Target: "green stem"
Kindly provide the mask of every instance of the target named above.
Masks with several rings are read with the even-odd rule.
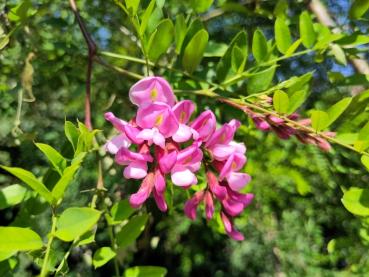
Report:
[[[40,275],[40,277],[46,277],[48,274],[48,262],[50,254],[52,242],[53,242],[55,230],[56,228],[57,217],[56,217],[54,209],[52,211],[52,225],[51,230],[49,236],[50,236],[48,242],[46,250],[46,252],[43,263]]]
[[[114,251],[117,251],[117,247],[116,245],[114,233],[113,226],[109,226],[108,229],[108,231],[111,243],[111,246]],[[119,266],[117,258],[115,256],[114,260],[114,264],[115,272],[116,277],[119,277],[120,275]]]

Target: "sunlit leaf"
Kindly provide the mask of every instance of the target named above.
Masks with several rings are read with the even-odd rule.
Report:
[[[26,200],[27,190],[26,188],[17,184],[15,184],[0,189],[0,209],[4,209],[18,204],[25,200]]]
[[[80,164],[79,163],[75,163],[65,169],[61,177],[52,190],[52,195],[56,202],[57,201],[63,198],[65,190],[69,185],[73,179],[74,175],[79,168],[80,168]]]
[[[123,275],[123,277],[165,277],[167,273],[167,271],[165,268],[156,266],[135,266],[137,267],[133,267],[126,269]]]
[[[81,236],[92,228],[96,224],[100,217],[101,212],[91,208],[82,207],[82,208],[77,207],[73,207],[65,210],[58,219],[57,224],[57,229],[55,235],[60,239],[64,241],[72,241],[77,238]]]
[[[116,255],[115,251],[109,247],[104,247],[97,249],[93,256],[92,263],[95,269],[101,267],[115,257]]]
[[[332,106],[327,110],[328,118],[329,118],[328,121],[326,128],[327,127],[337,120],[337,119],[347,108],[351,102],[352,98],[350,97],[348,97],[341,100]]]
[[[173,40],[174,36],[174,27],[172,22],[168,19],[164,19],[164,20],[160,22],[155,31],[151,34],[150,39],[148,45],[148,53],[149,59],[155,62],[159,59],[159,57],[167,51]]]
[[[299,24],[300,36],[302,40],[303,45],[307,48],[311,48],[314,44],[316,40],[316,36],[315,31],[313,25],[313,23],[309,14],[307,11],[305,11],[301,13],[299,20]]]
[[[35,143],[35,144],[44,154],[48,159],[52,165],[57,171],[60,175],[62,175],[67,163],[67,162],[63,156],[55,149],[49,145],[41,143]]]
[[[254,32],[252,44],[252,52],[255,59],[258,63],[259,63],[267,59],[268,53],[268,47],[266,39],[264,35],[260,29],[256,29],[256,31]]]
[[[292,43],[292,40],[290,32],[288,25],[287,25],[284,17],[278,17],[275,22],[274,30],[275,32],[275,37],[277,48],[282,54],[285,54],[287,50],[288,50]]]
[[[324,129],[327,125],[329,121],[328,115],[326,112],[322,111],[313,111],[311,117],[311,124],[313,128],[316,132],[318,132]]]
[[[19,251],[26,251],[39,249],[44,245],[39,235],[30,229],[29,228],[13,227],[0,227],[0,252]]]
[[[139,236],[141,234],[145,227],[145,225],[149,217],[147,214],[142,214],[144,215],[139,215],[132,218],[131,218],[127,224],[123,226],[121,230],[116,236],[117,243],[119,247],[124,248],[130,245],[135,242],[135,241]]]
[[[193,37],[186,47],[183,54],[182,63],[184,68],[187,72],[192,73],[197,67],[200,63],[203,57],[203,55],[205,51],[208,40],[208,35],[207,31],[203,29],[203,30],[198,31]]]
[[[366,12],[369,8],[369,0],[354,0],[353,4],[351,6],[349,13],[350,17],[354,19],[358,19],[362,17]]]
[[[125,0],[126,6],[128,10],[131,15],[136,15],[137,13],[138,8],[140,4],[140,0]]]
[[[180,15],[177,15],[175,23],[175,36],[176,52],[179,54],[182,46],[182,44],[186,35],[187,29],[186,21],[184,15],[182,14],[178,14]]]
[[[156,0],[151,0],[149,4],[145,10],[141,18],[141,22],[139,31],[142,36],[145,33],[149,19],[152,13],[155,6]]]
[[[369,190],[356,187],[350,187],[350,189],[344,193],[343,197],[341,200],[346,209],[350,212],[356,215],[363,216],[369,216]]]
[[[210,7],[214,1],[215,0],[190,0],[190,3],[192,7],[196,12],[201,13],[207,11]]]
[[[9,172],[25,183],[32,188],[32,189],[43,197],[50,203],[53,201],[51,193],[42,182],[41,182],[30,172],[24,169],[15,167],[11,167],[1,166],[3,169]]]
[[[289,106],[289,99],[288,95],[284,92],[280,90],[278,90],[274,93],[273,98],[273,105],[275,110],[279,113],[287,113]]]

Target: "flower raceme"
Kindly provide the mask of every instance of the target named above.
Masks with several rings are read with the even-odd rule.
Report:
[[[233,138],[241,122],[234,119],[217,129],[215,114],[210,109],[203,112],[192,121],[190,120],[196,106],[190,99],[177,102],[171,87],[167,81],[160,77],[147,77],[134,84],[129,91],[129,97],[132,103],[138,106],[137,115],[128,122],[118,118],[111,112],[106,113],[105,117],[115,128],[120,133],[107,142],[105,147],[108,152],[114,155],[117,164],[124,166],[123,174],[126,179],[142,179],[139,190],[130,196],[129,201],[132,207],[139,208],[152,195],[159,209],[164,212],[168,209],[165,197],[167,175],[175,186],[185,189],[199,186],[197,176],[201,168],[205,169],[207,183],[205,187],[198,187],[195,194],[184,204],[184,212],[190,219],[195,220],[198,206],[203,203],[205,210],[205,215],[208,220],[212,219],[216,210],[214,200],[219,201],[221,208],[219,212],[227,234],[235,240],[244,240],[243,235],[234,228],[233,217],[237,216],[252,202],[253,194],[239,192],[250,182],[251,177],[241,171],[247,160],[245,155],[246,149],[244,144],[235,142]]]

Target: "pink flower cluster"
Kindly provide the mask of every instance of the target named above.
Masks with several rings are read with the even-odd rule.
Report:
[[[129,92],[130,101],[138,107],[136,116],[128,122],[118,118],[111,112],[105,113],[105,118],[119,131],[118,135],[106,143],[106,150],[115,156],[116,163],[125,166],[123,174],[126,179],[143,179],[138,191],[130,196],[129,201],[132,207],[139,208],[152,194],[159,209],[163,212],[167,210],[165,195],[167,175],[175,186],[187,189],[198,185],[197,175],[202,166],[205,170],[207,182],[205,188],[197,188],[193,196],[185,203],[184,212],[193,221],[196,217],[197,208],[202,202],[205,207],[206,218],[211,220],[215,211],[214,200],[218,200],[221,205],[220,214],[227,234],[235,240],[244,240],[243,235],[234,228],[233,218],[241,213],[251,202],[254,194],[240,192],[251,179],[249,175],[240,171],[246,163],[246,148],[244,144],[235,142],[233,138],[241,122],[234,119],[217,129],[215,115],[209,110],[202,112],[198,117],[191,121],[191,117],[195,109],[195,105],[191,100],[176,101],[173,91],[167,81],[160,77],[147,77],[134,84]]]

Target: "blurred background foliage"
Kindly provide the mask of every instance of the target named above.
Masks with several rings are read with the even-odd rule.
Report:
[[[263,133],[255,129],[250,120],[241,112],[202,96],[190,96],[201,110],[211,105],[222,123],[236,117],[244,123],[237,135],[237,140],[246,143],[248,150],[248,164],[245,170],[254,178],[249,188],[256,196],[254,204],[235,222],[246,238],[244,242],[235,242],[219,232],[219,220],[208,222],[200,218],[193,223],[184,217],[181,204],[174,205],[168,214],[161,214],[151,202],[146,207],[153,217],[135,247],[119,254],[119,259],[125,266],[156,265],[167,267],[169,276],[345,276],[355,273],[362,275],[369,274],[369,233],[367,224],[348,212],[341,203],[344,188],[354,186],[365,187],[368,182],[368,174],[359,162],[359,155],[337,146],[327,154],[312,146],[301,145],[296,139],[281,141],[273,133]],[[0,164],[23,167],[38,174],[45,173],[47,161],[35,151],[34,141],[47,143],[57,148],[65,143],[63,127],[65,118],[72,121],[83,120],[87,48],[67,1],[31,1],[30,16],[20,24],[8,19],[4,15],[19,1],[7,0],[0,3],[3,14],[1,18],[0,33],[7,33],[16,27],[8,44],[0,53]],[[273,36],[275,5],[287,5],[292,33],[297,32],[298,15],[307,9],[307,1],[235,1],[217,0],[209,11],[200,14],[213,42],[228,44],[237,32],[243,29],[251,35],[257,27],[262,29],[269,39]],[[130,22],[113,1],[78,0],[81,14],[99,49],[134,57],[142,57]],[[350,65],[340,65],[332,58],[324,58],[319,62],[310,54],[282,61],[275,77],[276,82],[314,70],[310,96],[302,108],[325,107],[352,93],[352,86],[338,86],[329,79],[329,72],[337,72],[345,76],[353,74],[356,70]],[[135,80],[95,63],[93,68],[92,89],[92,114],[94,128],[104,130],[100,142],[112,135],[111,126],[104,121],[103,113],[109,109],[124,119],[130,118],[135,112],[127,97],[129,88]],[[0,215],[1,225],[30,226],[44,236],[48,231],[49,213],[37,199],[32,197],[20,206],[2,209]],[[87,162],[68,192],[67,203],[82,206],[90,200],[97,176],[96,164]],[[113,165],[110,156],[104,159],[105,175],[105,186],[116,199],[123,198],[137,189],[137,183],[123,180],[120,167]],[[71,276],[102,276],[114,272],[111,265],[93,272],[90,266],[91,250],[83,247],[72,252],[69,264]],[[364,33],[368,33],[368,17],[359,23],[348,18],[349,0],[330,1],[323,1],[340,27],[349,33],[358,28]],[[181,13],[186,16],[191,10],[191,1],[167,0],[162,11],[156,9],[158,19],[164,16],[172,18]],[[35,265],[22,253],[14,272],[14,276],[26,276],[35,272]],[[124,60],[107,58],[110,64],[144,75],[144,66]],[[208,54],[204,61],[210,69],[196,72],[200,76],[214,76],[215,58]],[[1,171],[0,187],[14,183],[15,179]],[[18,98],[21,91],[24,99],[35,97],[33,102],[23,102],[17,123]],[[173,203],[184,203],[186,195],[177,193]],[[108,240],[108,234],[100,233],[96,240],[101,243]],[[166,75],[179,87],[181,81],[170,75]],[[153,70],[156,75],[166,73],[157,66]],[[60,243],[55,249],[67,247]],[[149,1],[143,1],[145,7]],[[348,130],[353,127],[346,124]]]

